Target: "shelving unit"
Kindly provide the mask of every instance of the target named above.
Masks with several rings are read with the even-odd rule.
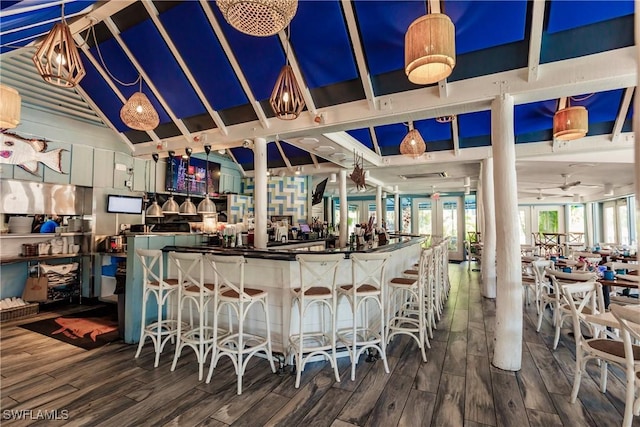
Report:
[[[69,264],[47,264],[43,262],[53,257],[39,257],[39,259],[35,259],[28,262],[29,275],[35,274],[39,277],[44,274],[55,277],[50,277],[47,290],[47,301],[43,304],[66,300],[72,301],[74,297],[78,297],[80,303],[82,302],[81,281],[83,264],[81,255],[76,255],[68,254],[65,256],[56,257],[55,259],[62,259],[67,258],[75,261]],[[62,265],[72,265],[77,263],[77,267],[66,272],[58,273],[54,271],[60,269]],[[50,272],[43,272],[43,264],[51,266]],[[59,281],[57,285],[51,283],[54,279]]]

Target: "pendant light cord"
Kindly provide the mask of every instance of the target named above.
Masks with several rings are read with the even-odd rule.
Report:
[[[140,82],[140,92],[142,92],[142,77],[140,73],[134,82],[130,83],[126,83],[115,77],[108,68],[103,58],[101,51],[99,47],[95,33],[95,24],[90,29],[95,46],[101,63],[104,69],[111,79],[115,81],[121,85],[127,87],[132,86]]]

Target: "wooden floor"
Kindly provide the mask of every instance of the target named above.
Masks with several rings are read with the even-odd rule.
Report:
[[[197,366],[191,352],[185,352],[175,372],[170,372],[171,348],[163,355],[160,366],[154,370],[151,347],[147,346],[140,359],[134,360],[135,347],[116,342],[96,350],[87,351],[8,324],[1,325],[1,393],[2,425],[10,425],[199,426],[315,425],[344,427],[353,425],[398,426],[618,426],[622,421],[624,386],[622,372],[611,370],[607,394],[601,394],[597,388],[598,367],[591,363],[588,377],[583,379],[578,402],[571,404],[569,398],[574,368],[574,342],[565,329],[557,351],[550,350],[553,337],[548,315],[541,334],[535,332],[535,310],[533,305],[526,307],[522,369],[515,374],[491,367],[495,313],[495,302],[480,297],[478,272],[468,272],[465,264],[451,264],[450,271],[452,289],[446,308],[428,352],[428,362],[423,364],[414,342],[407,339],[395,339],[388,351],[391,374],[385,374],[381,362],[359,364],[355,383],[349,380],[348,358],[340,359],[341,382],[336,382],[327,363],[319,362],[309,366],[303,375],[300,389],[294,389],[294,377],[289,372],[279,375],[271,373],[265,360],[254,358],[246,375],[243,395],[237,396],[232,364],[224,357],[210,385],[197,381]],[[6,422],[11,415],[10,410],[32,410],[27,414],[34,418],[42,415],[38,410],[58,410],[59,422],[26,420]],[[637,416],[633,426],[640,425]]]

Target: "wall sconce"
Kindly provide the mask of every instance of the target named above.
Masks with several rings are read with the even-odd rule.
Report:
[[[294,175],[301,175],[301,174],[303,170],[304,169],[300,166],[298,167],[297,167],[294,173],[296,174]]]
[[[337,182],[337,174],[333,173],[331,173],[330,176],[329,181],[330,183],[334,183]]]

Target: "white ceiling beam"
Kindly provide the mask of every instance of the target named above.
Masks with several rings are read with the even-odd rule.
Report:
[[[362,156],[364,160],[374,166],[380,166],[383,164],[382,157],[374,152],[347,133],[345,132],[334,132],[322,134],[327,138],[349,152],[354,153],[354,152]]]
[[[219,42],[229,61],[231,66],[235,73],[250,103],[253,107],[256,114],[261,125],[264,129],[268,129],[270,125],[265,113],[260,103],[255,97],[247,80],[225,36],[223,31],[214,14],[208,1],[204,0],[200,0],[200,4]]]
[[[452,120],[451,123],[451,128],[452,134],[453,146],[454,156],[458,156],[460,152],[460,143],[459,134],[458,121],[457,116],[454,115]]]
[[[373,88],[369,71],[366,62],[359,34],[359,30],[353,10],[353,2],[350,0],[341,0],[348,31],[358,70],[368,106],[372,110],[376,108],[376,97]]]
[[[301,91],[309,114],[315,119],[315,117],[318,112],[317,110],[309,89],[303,76],[299,65],[297,61],[293,47],[284,30],[278,32],[278,36],[285,53],[285,61],[287,59],[299,86],[301,86]]]
[[[617,142],[621,135],[623,126],[627,116],[630,107],[634,92],[635,88],[634,87],[630,87],[625,90],[623,98],[612,132],[611,139],[613,142]]]
[[[318,169],[320,167],[319,164],[317,157],[314,153],[309,153],[311,158],[314,165],[314,168]]]
[[[0,18],[4,18],[15,15],[44,9],[52,7],[63,4],[66,1],[62,0],[55,0],[57,1],[41,2],[37,2],[33,3],[29,2],[20,2],[10,7],[0,11]]]
[[[371,139],[373,144],[374,150],[377,155],[382,156],[381,150],[378,142],[376,133],[375,132],[374,127],[369,127],[369,131]]]
[[[292,165],[290,161],[286,155],[285,154],[281,144],[279,140],[275,140],[275,144],[287,168],[287,169],[292,170]]]
[[[211,118],[214,122],[219,130],[223,135],[227,135],[228,131],[225,124],[217,112],[211,105],[176,47],[170,37],[159,18],[159,12],[151,0],[143,0],[142,3],[149,14],[153,22],[188,80]]]
[[[532,7],[531,30],[529,44],[528,69],[528,77],[527,81],[531,82],[537,80],[539,71],[542,38],[544,21],[545,7],[546,0],[534,0]]]

